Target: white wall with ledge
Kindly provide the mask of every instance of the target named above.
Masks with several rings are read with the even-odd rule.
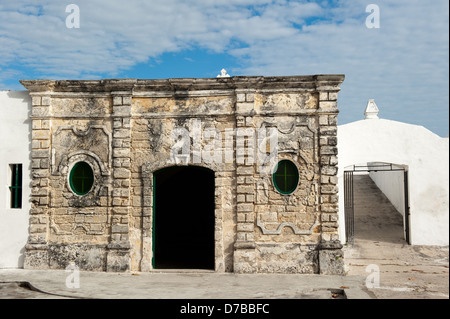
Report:
[[[30,204],[29,199],[31,190],[30,185],[31,163],[30,159],[31,141],[31,121],[29,117],[31,112],[31,100],[28,91],[0,91],[0,106],[2,122],[0,126],[0,183],[1,187],[0,192],[0,268],[23,268],[23,255],[28,237],[28,232]],[[22,164],[22,195],[21,208],[11,208],[11,192],[9,188],[11,185],[11,164]]]
[[[404,171],[398,170],[388,171],[381,169],[383,170],[370,171],[369,176],[383,193],[389,200],[399,213],[404,217],[405,215],[405,207],[404,184]],[[386,163],[368,163],[369,168],[374,165],[382,165]],[[403,167],[392,165],[392,169],[402,169]]]
[[[366,119],[338,126],[339,174],[338,172],[340,194],[339,199],[340,237],[342,242],[345,242],[344,194],[343,175],[345,168],[354,164],[375,162],[392,163],[403,167],[407,167],[409,183],[410,229],[410,240],[412,245],[449,245],[449,139],[441,137],[421,126],[378,118],[378,108],[374,109],[370,99],[365,112],[373,110],[377,114],[366,114]]]

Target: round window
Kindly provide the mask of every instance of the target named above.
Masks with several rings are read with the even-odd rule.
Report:
[[[88,163],[84,162],[77,162],[73,167],[70,173],[69,180],[70,186],[73,192],[79,195],[84,195],[88,193],[91,189],[93,185],[94,181],[94,173],[91,167]]]
[[[275,187],[280,193],[285,194],[291,194],[297,187],[299,179],[299,173],[297,168],[295,164],[288,160],[283,160],[278,163],[274,173],[273,174],[273,182]]]

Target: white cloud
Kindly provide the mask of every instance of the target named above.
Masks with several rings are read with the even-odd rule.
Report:
[[[362,112],[368,98],[375,98],[382,114],[401,116],[406,104],[409,112],[405,121],[418,122],[421,115],[414,119],[412,114],[422,114],[424,106],[431,112],[448,114],[448,0],[414,0],[376,0],[381,12],[381,29],[369,29],[365,28],[366,8],[370,1],[363,0],[332,0],[319,2],[278,0],[205,0],[188,1],[176,0],[134,0],[122,1],[100,0],[75,0],[67,2],[43,0],[37,6],[30,0],[16,0],[0,4],[0,84],[13,74],[30,74],[34,77],[61,78],[82,78],[115,77],[139,63],[144,63],[163,53],[193,48],[200,48],[233,55],[239,59],[244,68],[229,70],[230,74],[273,75],[333,73],[346,73],[346,78],[341,95],[341,119],[353,119],[350,111]],[[66,5],[70,3],[78,4],[81,15],[81,29],[66,29]]]
[[[381,110],[380,115],[386,118],[424,125],[442,135],[448,134],[448,22],[448,1],[434,1],[432,6],[429,1],[377,1],[381,11],[381,29],[369,29],[365,27],[365,7],[366,1],[340,1],[338,9],[327,9],[327,19],[305,26],[292,37],[281,38],[268,42],[256,42],[250,47],[234,49],[231,53],[247,60],[244,68],[232,71],[247,74],[273,75],[294,74],[345,73],[346,77],[340,97],[341,123],[361,119],[367,99],[375,98]]]
[[[53,74],[55,69],[60,76],[89,74],[93,72],[108,73],[115,73],[156,56],[161,53],[191,48],[197,46],[223,53],[232,39],[238,40],[251,45],[257,42],[270,41],[295,35],[298,31],[292,27],[292,22],[300,23],[303,19],[319,12],[320,7],[313,3],[306,3],[279,1],[248,1],[244,0],[198,1],[188,2],[176,0],[141,1],[137,0],[124,2],[103,0],[93,1],[74,1],[80,8],[81,27],[77,29],[66,29],[65,20],[68,14],[63,3],[51,1],[42,1],[40,6],[34,6],[31,1],[22,0],[0,6],[0,32],[2,67],[15,62],[27,67],[31,66],[41,73]]]

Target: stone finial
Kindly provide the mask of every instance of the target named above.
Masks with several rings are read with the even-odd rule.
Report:
[[[217,77],[230,77],[230,76],[225,69],[222,69],[221,71],[221,75],[220,73]]]
[[[365,119],[376,119],[380,118],[378,116],[379,110],[376,104],[375,103],[374,99],[370,99],[367,104],[364,114],[365,115]]]

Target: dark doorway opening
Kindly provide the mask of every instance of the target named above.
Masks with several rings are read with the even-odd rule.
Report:
[[[153,268],[158,269],[214,269],[215,246],[214,241],[215,215],[214,195],[215,189],[214,172],[205,168],[193,166],[184,166],[182,167],[171,167],[162,169],[154,173],[153,190],[154,195],[153,234],[154,251]]]

